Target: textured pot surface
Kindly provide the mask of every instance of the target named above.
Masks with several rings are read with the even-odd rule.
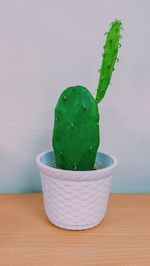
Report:
[[[39,154],[36,159],[37,164],[40,171],[44,201],[45,211],[50,221],[57,226],[66,229],[78,230],[87,229],[95,226],[100,223],[105,215],[107,207],[112,176],[113,173],[118,163],[116,157],[102,153],[97,153],[96,161],[95,170],[87,171],[70,171],[66,170],[58,169],[54,167],[55,163],[55,159],[53,151],[49,152],[50,151]]]

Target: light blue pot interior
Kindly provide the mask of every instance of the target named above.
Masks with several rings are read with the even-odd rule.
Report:
[[[106,154],[98,152],[96,158],[95,169],[101,169],[106,168],[110,166],[114,163],[114,161],[112,157]],[[43,164],[53,167],[55,167],[55,159],[54,152],[52,151],[50,151],[43,154],[40,159]]]

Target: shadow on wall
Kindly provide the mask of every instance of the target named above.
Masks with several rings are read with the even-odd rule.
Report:
[[[46,146],[48,146],[46,142],[47,138],[47,132],[43,132],[43,134],[42,135],[40,131],[40,136],[34,137],[34,139],[26,140],[26,142],[23,147],[23,144],[20,150],[8,152],[5,150],[1,148],[0,151],[0,163],[1,161],[0,168],[0,193],[21,193],[40,192],[41,190],[41,185],[39,172],[37,169],[36,165],[35,158],[38,153],[43,151],[43,150],[45,146],[45,151],[46,150],[50,149]],[[23,148],[24,152],[21,152]]]
[[[118,158],[119,162],[118,168],[113,178],[112,187],[111,191],[115,193],[149,193],[150,189],[150,182],[149,175],[150,171],[149,158],[149,149],[148,145],[149,141],[149,134],[143,129],[133,115],[133,119],[128,120],[130,110],[129,106],[124,113],[117,113],[113,107],[108,106],[104,106],[103,111],[101,122],[101,126],[102,136],[101,135],[102,142],[102,146],[103,151],[109,152],[113,154]]]

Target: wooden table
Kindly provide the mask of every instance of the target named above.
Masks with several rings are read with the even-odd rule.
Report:
[[[122,265],[131,265],[150,266],[150,195],[147,194],[143,195],[112,194],[110,198],[108,212],[103,222],[95,228],[83,231],[66,231],[53,226],[46,217],[43,209],[42,194],[16,194],[12,195],[0,194],[0,266],[5,266],[7,265],[14,266],[81,266]]]

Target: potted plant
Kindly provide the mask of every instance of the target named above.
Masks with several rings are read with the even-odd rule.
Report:
[[[99,114],[98,105],[103,98],[110,83],[111,78],[117,58],[118,50],[121,46],[119,42],[121,37],[120,33],[122,28],[122,24],[120,20],[116,20],[111,23],[110,29],[106,34],[106,41],[104,47],[103,59],[99,77],[96,99],[94,99],[90,92],[84,86],[73,86],[66,89],[62,92],[55,109],[55,117],[52,142],[54,151],[49,151],[41,153],[37,156],[36,161],[41,174],[41,178],[44,201],[44,205],[46,213],[50,221],[57,226],[65,229],[80,230],[90,228],[95,226],[101,222],[106,212],[112,175],[117,165],[117,159],[111,155],[98,152],[100,139],[99,126]]]

